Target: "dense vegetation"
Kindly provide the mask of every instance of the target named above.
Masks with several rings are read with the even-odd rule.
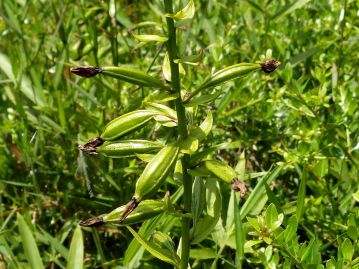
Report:
[[[0,118],[0,268],[174,268],[164,257],[170,253],[175,265],[185,223],[189,224],[190,247],[189,262],[191,268],[359,268],[359,111],[358,8],[357,1],[255,0],[194,1],[195,15],[189,7],[175,17],[166,14],[164,3],[173,2],[168,0],[140,1],[59,1],[1,0],[0,5]],[[172,88],[170,73],[181,62],[180,74],[181,94],[184,99],[196,90],[214,72],[239,63],[259,63],[271,58],[277,59],[282,63],[276,71],[268,74],[259,70],[217,86],[205,88],[187,103],[185,123],[190,133],[204,121],[209,134],[192,143],[179,154],[188,170],[183,172],[178,164],[152,199],[162,199],[168,190],[171,196],[165,199],[167,209],[163,214],[127,228],[115,223],[96,228],[79,228],[79,221],[107,213],[131,200],[137,179],[153,156],[148,154],[121,158],[109,158],[100,154],[93,156],[78,150],[78,146],[99,135],[110,120],[153,103],[161,103],[177,111],[183,104],[175,95],[154,87],[144,87],[103,75],[87,78],[76,77],[69,69],[78,66],[123,66],[143,71],[156,79],[167,88]],[[165,118],[147,124],[127,137],[157,141],[164,144],[173,143],[181,132],[181,119],[170,121]],[[231,190],[231,186],[209,172],[201,160],[218,160],[234,168],[240,180],[246,183],[247,192],[242,197]],[[176,56],[173,60],[168,52],[168,22],[174,17],[177,31]],[[187,192],[182,190],[182,181],[193,183],[192,206],[182,204]],[[174,1],[173,13],[179,12],[192,1]],[[202,237],[196,235],[196,225],[207,228]],[[154,253],[149,246],[155,246],[161,253]],[[208,123],[209,115],[213,115],[213,125]]]

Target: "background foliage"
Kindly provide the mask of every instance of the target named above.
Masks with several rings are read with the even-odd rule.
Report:
[[[184,91],[191,91],[212,71],[237,63],[258,61],[261,55],[270,54],[284,64],[272,75],[257,73],[247,78],[233,81],[210,92],[219,96],[211,103],[215,126],[205,145],[216,149],[214,156],[235,167],[239,162],[248,174],[266,171],[276,163],[284,164],[285,169],[266,189],[267,199],[259,199],[249,218],[243,219],[243,231],[245,235],[243,268],[272,268],[285,266],[303,268],[358,268],[358,233],[359,211],[356,203],[359,199],[358,172],[359,152],[358,21],[358,1],[256,1],[195,1],[196,15],[191,22],[180,27],[178,35],[179,52],[181,56],[196,55],[203,49],[204,57],[198,65],[185,65],[186,74],[181,77]],[[110,119],[139,107],[144,99],[151,100],[151,89],[137,87],[108,78],[81,79],[70,74],[69,67],[81,65],[130,65],[160,77],[165,49],[160,43],[138,43],[131,34],[149,33],[164,35],[163,1],[50,1],[2,0],[0,4],[0,103],[2,127],[0,133],[0,265],[15,268],[43,265],[49,268],[62,267],[73,263],[74,250],[84,245],[84,266],[90,268],[100,267],[163,268],[169,267],[141,249],[126,228],[83,229],[83,238],[76,226],[80,219],[102,214],[128,201],[131,197],[136,179],[142,170],[143,163],[135,159],[113,159],[85,156],[77,150],[77,145],[98,134]],[[231,219],[232,200],[229,187],[221,183],[221,217],[213,234],[193,248],[190,261],[194,268],[235,268],[236,247],[229,232],[228,242],[221,242]],[[156,230],[169,233],[176,243],[180,236],[179,221],[172,217],[171,222],[159,223]],[[172,136],[174,131],[167,129],[156,131],[153,124],[137,134],[141,138]],[[188,121],[197,124],[203,121],[205,113],[195,113]],[[258,181],[247,177],[246,182],[251,190]],[[282,212],[283,222],[280,228],[273,226]],[[164,189],[175,190],[175,182],[170,181]],[[176,10],[182,8],[188,1],[178,1]],[[30,259],[39,255],[28,250],[41,253],[41,259]],[[285,239],[279,235],[282,230],[287,230]],[[206,107],[198,106],[198,112],[206,111]],[[272,223],[269,216],[276,217]]]

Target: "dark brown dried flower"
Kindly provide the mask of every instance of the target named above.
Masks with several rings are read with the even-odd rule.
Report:
[[[100,226],[104,224],[104,222],[102,218],[103,217],[94,217],[84,221],[80,221],[79,225],[83,227],[96,227]]]
[[[102,69],[101,67],[87,66],[82,66],[78,67],[75,67],[70,69],[71,72],[82,77],[89,78],[94,76],[100,73],[102,73]]]
[[[80,145],[78,146],[79,150],[83,151],[91,155],[97,155],[96,147],[102,146],[101,145],[105,142],[100,137],[96,137],[92,139],[85,144],[84,145]]]
[[[269,59],[264,62],[260,64],[262,70],[266,73],[270,73],[274,71],[281,63],[278,61],[274,59]]]
[[[242,197],[246,194],[247,190],[247,189],[244,183],[238,179],[236,178],[234,178],[231,183],[232,185],[232,189],[236,192],[240,192],[241,197]]]

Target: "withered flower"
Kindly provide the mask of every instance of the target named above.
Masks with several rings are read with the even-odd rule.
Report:
[[[71,72],[82,77],[89,78],[94,76],[102,72],[103,71],[101,67],[87,66],[78,66],[80,67],[75,67],[70,69]]]
[[[264,62],[260,64],[262,70],[266,73],[270,73],[274,71],[281,63],[278,61],[274,59],[269,59]]]

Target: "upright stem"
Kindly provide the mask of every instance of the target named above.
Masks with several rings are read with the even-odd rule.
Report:
[[[167,47],[171,71],[171,81],[173,90],[178,94],[178,98],[175,101],[175,103],[178,121],[178,131],[180,138],[184,138],[188,136],[187,124],[186,120],[185,109],[181,97],[180,85],[179,66],[174,61],[177,57],[176,32],[173,19],[168,17],[166,19],[167,23],[168,35]],[[182,218],[182,234],[181,257],[181,269],[187,269],[188,265],[190,245],[189,239],[190,221],[188,218]],[[191,176],[187,173],[188,163],[188,156],[185,155],[182,159],[183,178],[184,196],[184,209],[189,213],[191,209],[192,184],[192,180]],[[171,14],[173,13],[172,0],[164,0],[165,12]]]

